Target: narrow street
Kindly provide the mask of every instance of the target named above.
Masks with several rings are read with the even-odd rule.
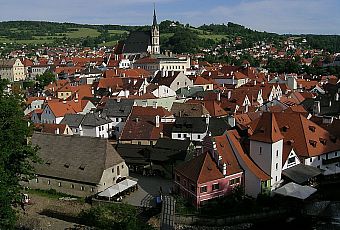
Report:
[[[175,229],[175,200],[173,197],[169,196],[164,196],[163,200],[161,218],[161,230],[171,230]]]

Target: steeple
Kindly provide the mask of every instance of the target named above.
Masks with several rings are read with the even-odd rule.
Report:
[[[159,27],[157,23],[156,12],[155,8],[155,4],[154,4],[153,21],[153,23],[151,29],[151,48],[150,53],[153,54],[160,54],[160,50],[159,33]]]
[[[157,26],[157,21],[155,8],[155,4],[154,2],[154,7],[153,20],[153,27],[156,26]]]

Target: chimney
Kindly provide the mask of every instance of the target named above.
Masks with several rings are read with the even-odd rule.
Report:
[[[206,124],[209,125],[209,117],[208,115],[205,119]]]
[[[228,91],[228,99],[230,99],[232,94],[232,92],[230,91]]]
[[[117,99],[118,104],[121,100],[121,98],[119,96]]]
[[[160,138],[163,138],[164,136],[163,132],[160,132]]]
[[[75,95],[76,100],[77,99],[79,98],[79,94],[77,92]]]
[[[66,101],[64,99],[63,104],[66,104]]]
[[[217,101],[221,101],[221,94],[220,91],[217,95]]]
[[[222,156],[220,155],[218,155],[218,160],[217,165],[218,163],[218,168],[220,168],[222,160]]]
[[[157,109],[158,105],[158,102],[154,102],[153,104],[153,108]]]
[[[335,96],[335,101],[339,101],[339,93],[336,93]]]
[[[57,128],[56,127],[55,134],[60,134],[60,130],[61,129]]]
[[[227,176],[227,166],[225,162],[223,165],[223,167],[222,172],[223,176]]]
[[[216,150],[217,150],[217,146],[215,141],[211,142],[213,143],[213,149]]]
[[[158,129],[160,126],[160,116],[158,115],[156,115],[155,120],[155,124]]]

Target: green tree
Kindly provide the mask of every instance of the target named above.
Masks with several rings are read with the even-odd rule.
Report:
[[[187,29],[181,29],[177,31],[176,31],[174,35],[173,36],[169,38],[169,43],[172,48],[173,51],[177,53],[192,53],[196,52],[200,45],[201,41],[197,34],[193,33]]]
[[[144,223],[137,218],[137,212],[136,208],[130,205],[126,204],[111,204],[109,205],[93,207],[88,210],[84,210],[79,214],[79,218],[82,223],[91,226],[95,227],[99,229],[112,229],[123,230],[127,229],[132,230],[152,230],[153,228],[149,225]]]
[[[56,80],[56,78],[54,74],[50,71],[47,71],[41,75],[38,75],[36,78],[37,82],[38,80],[39,86],[42,89],[46,86],[52,82],[55,82]]]
[[[0,80],[0,131],[0,205],[0,229],[10,229],[14,228],[16,217],[16,213],[13,207],[21,201],[22,197],[22,188],[19,181],[27,180],[33,177],[33,168],[30,163],[30,161],[37,161],[36,149],[29,145],[27,139],[31,133],[31,129],[28,125],[28,121],[24,119],[24,115],[21,106],[21,101],[19,97],[5,92],[8,81]]]

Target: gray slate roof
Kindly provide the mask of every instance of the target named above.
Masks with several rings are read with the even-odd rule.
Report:
[[[74,128],[78,128],[81,124],[85,116],[86,115],[78,114],[65,114],[64,118],[61,120],[60,124],[67,124],[69,127]]]
[[[63,179],[61,180],[75,181],[86,184],[92,184],[97,185],[100,181],[104,170],[114,166],[124,161],[118,153],[106,139],[78,136],[57,135],[42,133],[34,133],[32,137],[32,144],[39,146],[38,156],[42,159],[42,164],[34,163],[36,175]]]
[[[160,149],[166,149],[176,151],[188,150],[189,146],[190,146],[191,142],[190,140],[180,140],[165,138],[160,138],[159,140],[158,138],[156,145],[153,147]]]
[[[299,164],[297,165],[292,167],[284,170],[283,169],[282,174],[290,179],[294,182],[299,183],[297,184],[302,184],[306,182],[310,179],[319,175],[324,171],[315,167],[306,165]]]
[[[82,122],[82,125],[86,126],[90,126],[95,127],[107,124],[113,121],[109,120],[111,119],[105,118],[101,116],[97,113],[87,113],[84,118]]]
[[[118,103],[117,99],[109,99],[106,103],[106,104],[103,110],[103,115],[107,116],[108,117],[125,117],[125,118],[129,116],[131,112],[134,102],[134,100],[120,100]]]
[[[10,59],[8,60],[4,59],[0,59],[0,66],[1,68],[6,67],[4,68],[9,68],[13,67],[14,63],[15,63],[16,59]]]
[[[203,133],[207,131],[207,127],[208,125],[206,122],[206,118],[204,117],[177,117],[176,120],[172,130],[172,132],[179,133]]]
[[[123,51],[123,53],[143,53],[147,52],[147,49],[150,44],[151,46],[151,34],[149,30],[149,32],[141,31],[131,31],[127,39],[124,44]]]

